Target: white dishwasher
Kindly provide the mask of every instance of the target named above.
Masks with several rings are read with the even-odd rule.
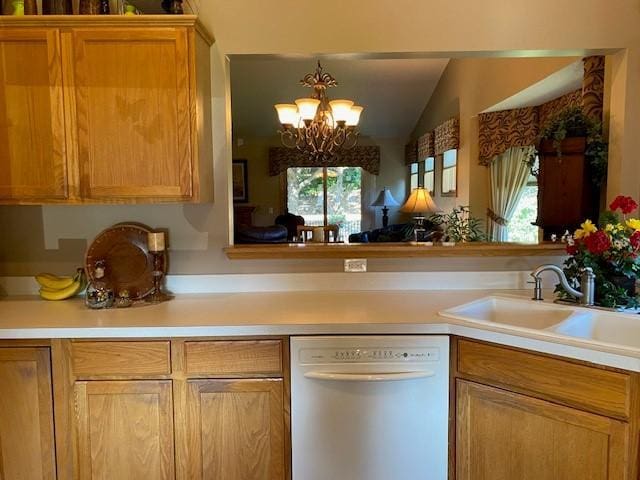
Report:
[[[449,338],[445,336],[333,336],[329,337],[291,337],[292,466],[293,480],[446,480],[448,458]]]

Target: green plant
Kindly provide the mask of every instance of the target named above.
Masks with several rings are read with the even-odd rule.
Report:
[[[559,156],[562,156],[561,144],[564,139],[571,137],[586,137],[585,157],[588,161],[592,172],[592,181],[599,186],[603,183],[607,173],[608,155],[608,146],[603,137],[601,123],[585,115],[581,107],[568,107],[552,117],[542,126],[538,136],[538,142],[545,139],[552,140]],[[533,168],[537,152],[535,152],[529,160],[529,164]]]
[[[470,215],[470,210],[468,206],[455,207],[450,213],[438,213],[431,216],[429,220],[442,229],[446,240],[457,242],[468,242],[483,241],[485,238],[481,220]]]

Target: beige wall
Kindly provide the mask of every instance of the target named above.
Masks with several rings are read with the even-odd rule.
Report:
[[[185,247],[171,251],[171,272],[176,273],[217,273],[315,271],[336,271],[342,268],[342,261],[229,261],[221,250],[230,240],[228,220],[231,212],[230,190],[231,134],[228,54],[295,54],[376,52],[386,54],[426,52],[445,57],[485,56],[492,52],[515,56],[534,53],[558,55],[558,50],[568,55],[580,56],[602,49],[623,49],[613,56],[610,117],[611,143],[610,193],[639,194],[638,155],[640,148],[640,30],[640,6],[636,0],[541,0],[537,2],[493,0],[430,1],[416,0],[380,0],[364,4],[351,0],[325,0],[319,9],[297,0],[269,2],[261,0],[194,0],[204,21],[218,40],[212,51],[213,82],[215,203],[211,205],[103,207],[0,207],[0,275],[27,275],[42,270],[64,273],[81,263],[87,239],[116,220],[134,220],[171,228],[172,237]],[[548,258],[480,258],[476,259],[380,260],[370,262],[370,270],[526,270]],[[84,236],[76,233],[84,227]]]
[[[446,68],[435,90],[418,121],[411,137],[416,138],[452,117],[460,117],[460,147],[458,151],[458,197],[440,197],[440,165],[436,161],[436,191],[435,200],[439,207],[446,211],[457,205],[470,205],[474,215],[480,218],[485,218],[486,209],[489,205],[489,187],[488,168],[478,165],[478,114],[484,110],[542,80],[551,74],[574,62],[577,58],[569,57],[557,58],[474,58],[452,59]]]

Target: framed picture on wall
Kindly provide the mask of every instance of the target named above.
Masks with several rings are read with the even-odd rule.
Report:
[[[248,203],[248,181],[247,160],[243,159],[238,159],[232,161],[232,181],[233,199],[234,203]]]

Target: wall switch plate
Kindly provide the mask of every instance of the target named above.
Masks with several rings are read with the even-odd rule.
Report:
[[[344,271],[350,273],[363,273],[367,271],[367,259],[344,259]]]

